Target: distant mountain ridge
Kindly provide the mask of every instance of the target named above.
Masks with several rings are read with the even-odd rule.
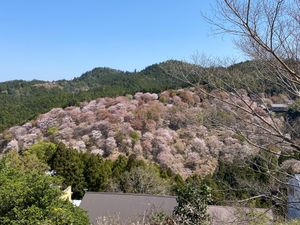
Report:
[[[136,72],[132,72],[124,71],[107,67],[97,67],[91,70],[84,73],[78,77],[74,77],[73,79],[68,80],[64,79],[52,81],[47,81],[34,79],[30,81],[22,80],[12,80],[8,81],[0,82],[0,90],[2,91],[6,89],[11,89],[15,88],[17,89],[23,86],[42,84],[49,83],[55,83],[64,86],[72,85],[75,86],[83,82],[87,83],[93,87],[99,86],[99,81],[107,81],[108,77],[113,76],[119,77],[122,76],[136,76],[152,75],[156,74],[157,75],[161,75],[164,73],[161,68],[165,66],[170,66],[175,63],[188,64],[184,62],[173,60],[169,60],[164,62],[151,65],[140,71]]]
[[[196,65],[174,60],[169,60],[164,62],[152,65],[147,67],[143,70],[136,72],[127,72],[104,67],[96,68],[81,75],[71,80],[60,80],[51,82],[38,80],[27,81],[19,80],[8,81],[0,83],[0,103],[1,107],[0,114],[0,132],[12,126],[25,123],[31,119],[56,107],[65,107],[75,105],[79,105],[80,102],[92,100],[101,97],[112,97],[129,94],[133,94],[139,91],[157,93],[169,89],[173,89],[187,87],[187,83],[170,76],[174,73],[184,73],[188,71],[197,71],[200,67]],[[243,80],[247,79],[248,66],[252,64],[248,62],[237,64],[237,68],[243,72]],[[199,81],[204,84],[209,84],[208,80],[205,74],[201,75]],[[269,84],[268,88],[273,92],[273,86]],[[233,65],[227,69],[233,70],[236,67]],[[241,85],[251,83],[244,80]],[[260,85],[253,84],[256,89]],[[253,81],[250,74],[249,80]],[[228,68],[222,68],[224,71]],[[261,90],[265,91],[262,87]],[[234,77],[229,79],[235,79]]]
[[[0,83],[0,103],[1,107],[0,116],[0,131],[15,125],[24,123],[40,114],[48,111],[55,107],[64,107],[73,105],[77,105],[82,101],[92,100],[99,97],[124,95],[128,94],[132,94],[138,91],[145,91],[158,92],[166,89],[187,86],[182,82],[178,81],[164,73],[160,66],[169,64],[175,61],[168,61],[163,63],[150,66],[139,72],[127,72],[103,67],[94,69],[83,74],[79,77],[69,80],[60,80],[51,82],[38,80],[27,81],[19,80],[8,81]]]

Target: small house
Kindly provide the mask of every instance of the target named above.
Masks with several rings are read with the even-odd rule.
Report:
[[[288,110],[288,105],[286,104],[271,104],[271,106],[269,110],[270,110],[277,113],[283,112],[287,112]]]

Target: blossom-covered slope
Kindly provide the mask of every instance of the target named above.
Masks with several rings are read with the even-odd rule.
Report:
[[[137,93],[133,96],[122,96],[114,98],[101,98],[88,102],[81,103],[80,107],[54,108],[50,112],[41,115],[35,120],[20,126],[16,126],[7,130],[0,135],[0,153],[13,149],[20,151],[25,150],[31,145],[40,141],[50,141],[61,142],[80,151],[87,151],[107,157],[114,158],[120,154],[134,154],[143,159],[156,162],[162,166],[170,168],[173,172],[178,173],[185,177],[193,173],[206,174],[213,172],[219,160],[233,161],[235,159],[242,159],[257,152],[255,148],[246,143],[241,136],[227,127],[237,122],[235,117],[225,110],[230,107],[216,99],[207,97],[204,92],[193,88],[188,89],[170,90],[158,94],[144,93]],[[253,106],[262,116],[267,118],[267,114],[254,101]],[[245,100],[250,101],[246,94]],[[223,93],[218,93],[221,97]]]

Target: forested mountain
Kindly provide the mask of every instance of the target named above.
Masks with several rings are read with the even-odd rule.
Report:
[[[46,112],[55,107],[64,107],[73,105],[77,105],[81,101],[94,99],[98,97],[123,95],[128,94],[132,94],[137,91],[146,91],[157,92],[166,89],[179,87],[185,85],[167,75],[160,69],[160,65],[156,64],[149,67],[137,73],[124,72],[107,68],[97,68],[85,73],[81,76],[70,81],[62,80],[52,82],[48,82],[36,80],[30,81],[17,80],[0,83],[0,103],[1,107],[0,114],[0,131],[14,125],[23,123],[33,118],[39,114]]]
[[[163,178],[164,171],[168,171],[168,180],[177,183],[175,175],[179,175],[184,179],[188,179],[192,176],[206,177],[208,183],[216,190],[224,190],[224,194],[228,187],[237,190],[228,195],[215,193],[214,200],[220,205],[224,199],[233,200],[256,196],[261,189],[254,189],[270,183],[270,191],[277,187],[271,185],[273,180],[266,175],[259,174],[261,168],[270,168],[273,164],[262,164],[276,161],[276,167],[281,166],[283,161],[287,159],[281,156],[279,158],[260,150],[246,141],[248,136],[275,151],[279,151],[270,138],[261,138],[260,129],[250,123],[257,118],[228,105],[218,99],[209,97],[208,93],[214,93],[225,101],[228,97],[227,92],[214,90],[207,92],[200,88],[184,88],[167,90],[160,93],[146,93],[138,92],[134,95],[98,98],[89,102],[81,102],[79,106],[74,106],[63,108],[55,108],[20,126],[14,126],[0,134],[0,153],[9,153],[15,150],[21,154],[25,154],[31,149],[42,150],[45,146],[45,152],[53,153],[52,149],[60,149],[54,158],[50,157],[47,161],[50,167],[65,179],[65,187],[71,185],[76,196],[81,197],[85,186],[94,191],[120,191],[131,192],[131,186],[127,187],[121,179],[114,181],[114,162],[134,155],[139,160],[148,164],[154,163],[161,168],[154,171],[153,175],[157,178]],[[242,106],[251,103],[251,107],[258,115],[266,120],[275,122],[284,130],[285,120],[281,114],[275,115],[272,121],[268,112],[263,110],[261,103],[253,101],[246,92],[241,95],[243,100],[238,103]],[[149,174],[149,168],[145,166],[144,171],[127,169],[128,164],[121,162],[123,175],[127,174],[129,180],[139,175]],[[283,95],[269,97],[263,97],[262,101],[270,104],[289,100]],[[269,205],[263,198],[254,202],[257,207]],[[234,127],[248,131],[247,137],[229,127]],[[260,165],[257,169],[249,169],[252,159]],[[235,102],[239,102],[238,96],[231,98]],[[299,109],[294,108],[294,117]],[[266,157],[271,160],[263,162]],[[89,168],[86,173],[84,168]],[[46,144],[51,142],[56,144]]]
[[[255,148],[247,143],[241,135],[227,128],[238,123],[240,129],[244,125],[234,116],[237,109],[233,107],[228,113],[228,106],[217,99],[211,98],[199,89],[193,88],[167,90],[158,94],[137,92],[134,96],[125,96],[98,98],[89,102],[83,102],[78,106],[62,108],[55,108],[45,114],[41,114],[35,119],[21,126],[14,126],[4,131],[0,136],[0,152],[5,152],[11,149],[15,149],[21,152],[41,140],[59,142],[63,142],[64,144],[80,151],[86,151],[112,158],[117,154],[135,154],[147,160],[154,161],[169,168],[174,172],[186,177],[194,173],[205,174],[214,170],[219,161],[233,161],[237,156],[245,157],[256,152]],[[260,102],[253,102],[245,92],[242,99],[246,102],[252,102],[251,106],[262,116],[269,120],[269,116],[263,109]],[[286,97],[275,96],[271,98],[264,98],[263,101],[273,103],[278,101],[282,102],[287,101]],[[226,92],[213,90],[213,92],[225,99],[229,97]],[[284,118],[279,116],[276,120],[284,127]],[[253,125],[252,130],[254,135],[259,131]],[[252,120],[254,116],[243,116],[247,119]],[[251,127],[246,124],[247,130]],[[244,115],[239,111],[240,116]],[[237,96],[234,101],[238,101]]]
[[[208,71],[200,70],[198,66],[177,61],[172,60],[157,64],[152,65],[139,72],[127,72],[106,68],[96,68],[72,80],[62,80],[50,82],[36,80],[30,81],[17,80],[0,83],[0,103],[1,107],[0,114],[0,131],[15,125],[24,123],[31,119],[35,118],[38,114],[46,112],[55,107],[65,107],[73,105],[77,105],[82,101],[86,101],[105,96],[109,97],[130,94],[140,91],[145,92],[158,92],[169,89],[173,89],[188,86],[185,82],[178,80],[171,75],[184,72],[197,76],[197,82],[205,84],[209,83]],[[268,91],[257,82],[253,82],[251,62],[234,65],[228,68],[220,68],[220,72],[229,71],[234,71],[233,75],[226,78],[234,82],[242,88],[246,84],[250,84],[259,91],[264,92],[281,92],[273,85],[267,85]]]

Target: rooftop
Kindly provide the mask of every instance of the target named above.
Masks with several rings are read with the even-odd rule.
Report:
[[[168,215],[171,215],[177,204],[176,200],[176,196],[163,196],[143,194],[118,193],[96,192],[87,192],[84,196],[81,202],[80,207],[88,212],[90,219],[93,224],[97,225],[97,220],[100,220],[104,218],[112,218],[116,219],[123,224],[128,224],[146,219],[147,221],[147,216],[152,215],[156,212],[163,212]],[[273,218],[272,213],[270,209],[255,209],[220,206],[208,206],[208,212],[212,219],[212,225],[227,224],[238,222],[242,215],[244,221],[250,221],[244,218],[251,210],[255,210],[255,215],[261,214],[265,215],[271,219]]]

